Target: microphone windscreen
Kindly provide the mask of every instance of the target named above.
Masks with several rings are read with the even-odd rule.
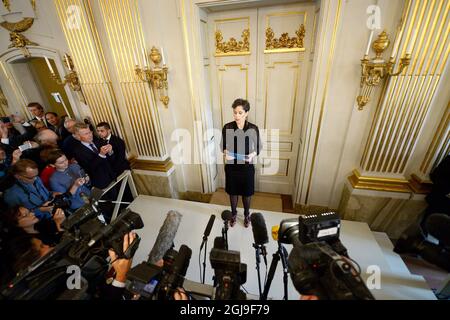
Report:
[[[205,230],[204,232],[204,236],[207,237],[208,237],[210,233],[216,217],[213,213],[213,215],[211,215]]]
[[[148,262],[154,264],[163,258],[165,253],[172,247],[176,233],[178,229],[181,219],[182,215],[176,211],[169,211],[156,239],[155,243],[149,255]]]
[[[221,215],[221,217],[224,221],[228,221],[231,220],[232,216],[232,212],[229,210],[224,210]]]
[[[268,243],[268,239],[267,230],[264,218],[261,213],[252,213],[250,217],[252,228],[255,244],[260,245],[267,243]]]

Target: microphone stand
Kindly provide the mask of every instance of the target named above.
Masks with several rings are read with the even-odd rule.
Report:
[[[253,246],[255,248],[256,264],[256,268],[258,277],[259,295],[261,301],[262,299],[262,289],[260,271],[260,257],[262,249],[261,250],[261,245],[258,245],[254,243]]]
[[[281,260],[282,265],[283,269],[283,273],[284,295],[283,300],[288,300],[288,269],[287,256],[287,252],[284,246],[279,242],[278,244],[278,248],[277,252],[273,254],[273,258],[271,264],[267,280],[261,300],[267,300],[268,293],[277,267],[278,262]]]
[[[200,249],[200,255],[203,247],[203,246],[205,247],[203,261],[202,265],[203,267],[202,284],[206,283],[205,282],[206,263],[207,247],[207,243],[208,237],[204,235],[203,238],[203,240]]]
[[[228,220],[224,220],[224,227],[222,229],[222,236],[224,240],[225,248],[225,250],[228,250],[228,239],[227,235],[228,227]]]

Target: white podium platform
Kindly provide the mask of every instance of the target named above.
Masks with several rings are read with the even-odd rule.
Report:
[[[213,245],[214,238],[220,236],[223,224],[221,217],[221,212],[229,208],[225,206],[148,196],[138,196],[130,206],[132,210],[140,214],[145,224],[144,228],[137,231],[142,240],[133,260],[133,265],[145,261],[154,243],[168,211],[175,210],[183,215],[174,243],[176,251],[183,243],[193,250],[186,278],[192,281],[200,282],[199,250],[202,240],[204,230],[211,214],[216,214],[216,219],[208,240],[208,250],[205,283],[212,285],[213,271],[209,262],[209,252]],[[378,266],[381,272],[381,289],[370,289],[376,299],[390,300],[395,299],[416,300],[436,300],[435,296],[421,276],[411,275],[399,256],[392,251],[392,244],[384,233],[373,233],[365,223],[346,221],[342,221],[341,234],[340,239],[347,249],[351,258],[358,262],[362,270],[362,278],[366,280],[371,274],[366,273],[369,266]],[[228,230],[228,242],[230,250],[241,251],[241,262],[247,264],[247,280],[243,287],[252,295],[258,295],[258,286],[255,256],[255,251],[252,245],[254,240],[251,228],[243,228],[243,210],[238,208],[238,221],[236,225]],[[299,217],[293,214],[256,210],[263,214],[269,234],[270,242],[266,245],[268,256],[268,267],[277,248],[276,242],[271,238],[270,231],[272,226],[279,225],[280,220]],[[279,262],[269,293],[269,299],[281,300],[283,296],[282,268]],[[293,286],[289,277],[289,300],[298,300],[299,295]],[[266,270],[263,263],[260,264],[261,278],[264,279]],[[292,246],[286,244],[286,249],[290,252]]]

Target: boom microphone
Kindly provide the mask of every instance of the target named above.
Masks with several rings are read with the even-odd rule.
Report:
[[[255,244],[258,245],[263,245],[267,243],[268,243],[268,239],[267,230],[264,218],[261,213],[252,213],[250,217]]]
[[[166,252],[172,247],[176,233],[178,229],[181,219],[182,215],[176,211],[172,210],[169,211],[163,224],[161,227],[158,235],[154,245],[149,255],[147,262],[153,264],[154,264],[163,258]]]

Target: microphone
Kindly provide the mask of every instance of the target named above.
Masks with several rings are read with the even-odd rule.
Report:
[[[162,259],[167,251],[172,247],[176,233],[178,229],[181,219],[182,215],[176,211],[173,210],[169,211],[163,224],[160,229],[154,245],[149,255],[147,262],[154,264],[158,261]]]
[[[128,209],[126,209],[111,223],[102,229],[93,236],[88,244],[88,247],[92,247],[96,242],[103,238],[107,238],[111,236],[115,239],[119,237],[123,237],[124,235],[132,230],[139,229],[143,228],[144,224],[139,214],[136,213]]]
[[[207,225],[204,232],[204,239],[206,239],[209,235],[211,231],[213,225],[216,217],[215,215],[211,215]]]
[[[215,220],[215,214],[211,215],[207,225],[204,232],[203,241],[201,245],[200,250],[201,251],[204,245],[204,244],[208,237],[210,233]]]
[[[258,245],[263,245],[267,243],[268,243],[268,239],[267,230],[264,218],[261,213],[252,213],[250,217],[255,244]]]
[[[224,222],[231,220],[232,216],[232,212],[229,210],[224,210],[221,215],[222,220],[226,221]]]
[[[266,257],[267,253],[264,244],[268,243],[268,239],[267,230],[264,218],[261,213],[253,213],[250,217],[255,244],[255,248],[257,248],[257,246],[261,246],[261,250],[264,260],[264,261],[267,266],[267,259]]]

